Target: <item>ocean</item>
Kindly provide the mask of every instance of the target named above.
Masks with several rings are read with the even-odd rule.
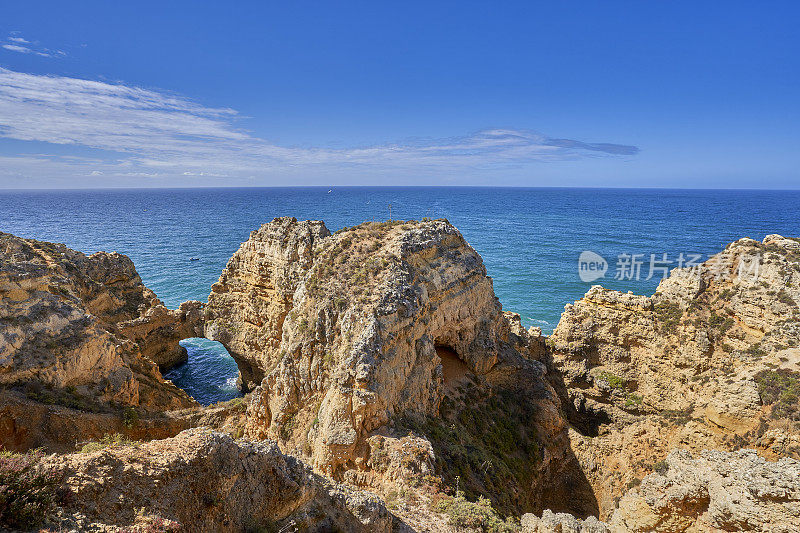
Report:
[[[0,231],[45,241],[60,242],[83,252],[116,251],[131,256],[144,282],[171,308],[188,299],[205,300],[227,261],[252,230],[278,216],[323,220],[331,231],[368,220],[387,220],[390,214],[395,219],[448,218],[482,256],[504,309],[520,313],[526,326],[538,326],[548,334],[556,325],[565,305],[581,297],[593,283],[649,296],[667,268],[703,261],[731,241],[744,237],[760,239],[771,232],[800,237],[800,191],[423,187],[290,188],[182,189],[34,191],[0,191]],[[189,362],[165,375],[205,404],[235,397],[236,365],[219,344],[201,339],[183,341],[189,352]],[[580,276],[578,258],[591,258],[594,265]],[[605,275],[595,280],[588,279],[601,273],[604,259]]]

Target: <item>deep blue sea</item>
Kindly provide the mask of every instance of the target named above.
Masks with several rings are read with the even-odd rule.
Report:
[[[800,236],[800,191],[722,191],[637,189],[477,188],[433,188],[337,187],[329,188],[178,189],[71,191],[0,191],[0,231],[40,240],[60,242],[83,252],[118,251],[131,257],[145,283],[171,308],[188,299],[205,300],[228,259],[254,228],[279,216],[324,220],[331,231],[368,220],[387,220],[390,207],[394,219],[447,218],[458,227],[473,247],[482,255],[504,309],[520,312],[527,326],[536,325],[548,333],[556,325],[565,304],[580,298],[593,283],[641,294],[652,294],[662,271],[647,280],[652,253],[662,267],[665,253],[673,268],[681,255],[700,254],[702,261],[729,242],[744,236],[760,239],[771,233]],[[190,353],[189,363],[166,374],[205,404],[234,396],[235,363],[218,344],[195,338],[184,342]],[[594,282],[582,282],[578,274],[578,256],[588,249],[606,258],[609,268],[604,278]],[[615,279],[619,254],[641,254],[640,279]]]

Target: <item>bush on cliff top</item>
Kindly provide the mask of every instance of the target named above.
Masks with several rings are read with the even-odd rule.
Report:
[[[0,452],[0,525],[12,528],[28,529],[42,522],[50,511],[59,503],[63,496],[60,490],[60,480],[57,475],[37,467],[43,456],[42,451],[36,450],[25,453]]]
[[[658,321],[659,321],[662,333],[670,333],[678,326],[683,315],[683,311],[679,305],[673,302],[663,302],[656,305],[654,310]]]
[[[433,504],[434,510],[447,515],[449,524],[459,529],[464,528],[475,529],[488,533],[510,533],[520,531],[520,525],[511,518],[503,520],[492,507],[490,500],[480,496],[476,502],[469,502],[460,491],[455,497],[444,496]]]

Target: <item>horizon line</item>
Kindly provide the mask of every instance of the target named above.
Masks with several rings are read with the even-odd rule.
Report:
[[[385,189],[406,189],[417,188],[440,189],[522,189],[585,190],[604,190],[699,191],[743,191],[766,192],[800,192],[800,187],[792,189],[776,188],[756,188],[690,187],[658,187],[642,186],[636,187],[568,186],[548,186],[544,185],[536,186],[514,185],[276,185],[242,186],[221,186],[199,185],[197,186],[139,187],[76,187],[54,188],[8,188],[0,187],[0,194],[19,192],[93,192],[183,190],[217,190],[222,189],[235,190],[258,189],[357,189],[362,188]]]

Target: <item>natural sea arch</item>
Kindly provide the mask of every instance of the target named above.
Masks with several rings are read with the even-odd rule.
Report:
[[[170,379],[177,386],[183,389],[203,405],[208,405],[221,401],[225,401],[242,395],[236,386],[236,379],[239,371],[236,363],[221,343],[203,338],[194,337],[181,340],[180,344],[188,351],[188,361],[173,368],[163,374],[166,379]]]

